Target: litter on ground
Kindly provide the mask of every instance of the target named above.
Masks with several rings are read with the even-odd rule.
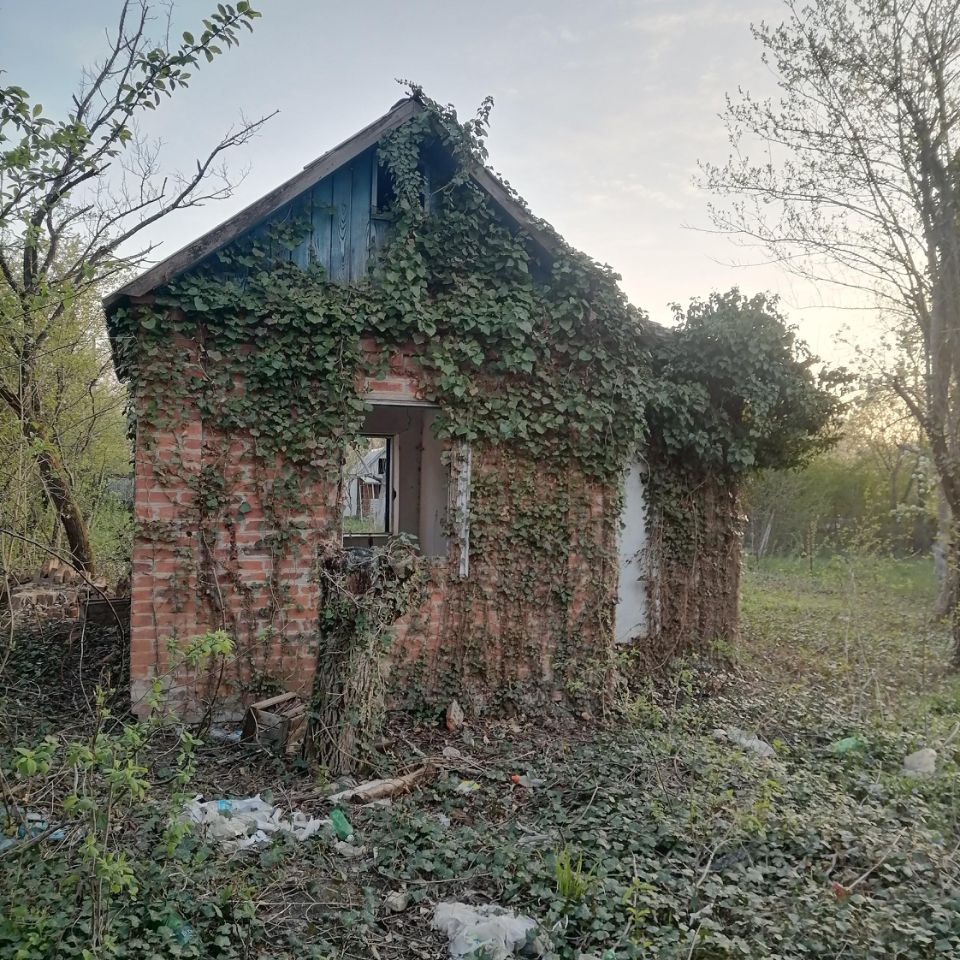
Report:
[[[353,829],[343,812],[338,809],[334,809],[331,813],[330,820],[334,834],[338,840],[345,841],[349,840],[353,834]]]
[[[23,816],[23,822],[17,822],[15,815],[10,814],[7,808],[0,807],[0,828],[6,820],[17,823],[16,831],[14,836],[5,835],[0,829],[0,853],[15,845],[26,840],[46,840],[57,842],[65,839],[65,832],[59,828],[51,828],[46,819],[42,814],[27,811]]]
[[[904,758],[902,769],[903,775],[917,777],[933,776],[936,772],[937,752],[930,748],[923,748],[912,753]]]
[[[452,901],[439,903],[435,906],[432,927],[447,935],[451,960],[477,956],[483,956],[493,960],[505,960],[527,945],[538,924],[532,919],[496,905],[473,906],[465,903]],[[541,955],[539,949],[534,955]]]
[[[362,783],[352,788],[335,793],[327,798],[331,803],[340,803],[349,802],[355,804],[372,803],[402,795],[410,791],[417,785],[431,776],[434,769],[429,763],[407,774],[399,777],[373,780]]]
[[[769,759],[775,757],[775,750],[770,744],[755,735],[750,735],[736,727],[728,727],[724,732],[729,741],[739,746],[743,749],[754,753],[763,759]]]
[[[333,829],[330,819],[311,818],[298,811],[284,813],[281,808],[265,801],[258,794],[249,798],[213,800],[202,802],[199,796],[188,803],[184,811],[185,819],[199,826],[209,838],[215,839],[228,849],[241,849],[252,846],[269,844],[277,833],[289,834],[299,841],[308,839],[324,828]]]
[[[860,752],[866,748],[866,743],[861,737],[853,735],[836,741],[830,744],[828,748],[830,752],[836,755],[842,755]]]

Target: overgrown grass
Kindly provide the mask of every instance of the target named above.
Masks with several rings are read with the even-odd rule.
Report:
[[[813,560],[774,558],[748,562],[744,574],[742,609],[743,642],[739,650],[742,662],[758,671],[759,680],[787,694],[793,686],[823,696],[830,709],[842,709],[863,718],[890,717],[922,707],[932,695],[952,689],[948,628],[931,615],[937,590],[932,564],[928,559],[902,560],[855,556]]]
[[[561,720],[471,724],[452,737],[437,723],[417,727],[396,717],[394,743],[382,756],[383,772],[400,771],[431,756],[440,772],[433,782],[390,806],[347,810],[365,855],[347,861],[323,838],[228,855],[187,836],[172,846],[163,810],[171,759],[143,760],[149,802],[112,835],[133,879],[112,898],[109,928],[120,940],[94,957],[209,957],[236,960],[444,957],[447,947],[429,925],[434,903],[445,900],[500,903],[537,919],[546,956],[562,960],[656,958],[667,960],[937,958],[960,957],[960,787],[956,733],[960,720],[958,685],[945,671],[947,633],[928,616],[933,577],[923,563],[862,560],[816,564],[770,560],[744,579],[744,635],[732,671],[708,660],[689,660],[625,700],[617,720],[599,731]],[[88,912],[69,876],[85,869],[79,846],[40,842],[22,856],[0,865],[0,954],[41,960],[81,958]],[[195,781],[208,797],[273,789],[279,803],[323,814],[328,808],[306,773],[243,748],[198,747]],[[938,774],[927,780],[903,776],[903,756],[923,745],[938,750]],[[49,781],[34,789],[1,757],[6,780],[20,794],[43,800],[48,815],[58,812]],[[767,761],[716,732],[737,726],[772,743],[777,756]],[[410,905],[396,914],[384,905],[388,892],[407,891]],[[830,744],[855,735],[863,745],[851,753],[835,753]],[[188,921],[191,936],[178,938],[171,917]],[[479,790],[460,792],[461,780],[477,781]]]

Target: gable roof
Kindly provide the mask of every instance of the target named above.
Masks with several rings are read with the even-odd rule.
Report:
[[[105,298],[103,303],[108,316],[125,298],[145,296],[224,247],[317,183],[351,161],[409,120],[427,109],[418,99],[411,97],[399,101],[385,114],[336,147],[325,153],[304,167],[302,171],[222,223],[158,263]],[[479,165],[471,173],[472,178],[488,195],[496,207],[518,228],[529,234],[540,249],[548,254],[557,254],[562,244],[560,238],[533,215],[492,172]]]

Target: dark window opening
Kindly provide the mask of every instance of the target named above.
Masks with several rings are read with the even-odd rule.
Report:
[[[362,435],[346,448],[343,475],[343,544],[350,548],[372,547],[382,543],[391,535],[405,534],[416,539],[425,556],[446,556],[448,549],[448,512],[449,468],[443,457],[444,446],[431,429],[438,411],[430,407],[376,404],[366,418]]]
[[[376,178],[376,197],[374,205],[374,212],[383,215],[390,214],[396,199],[396,195],[392,178],[387,168],[378,162]]]

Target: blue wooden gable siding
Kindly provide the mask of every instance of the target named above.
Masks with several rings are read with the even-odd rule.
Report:
[[[316,262],[322,265],[331,280],[341,283],[355,282],[368,276],[371,256],[383,241],[385,220],[376,216],[376,151],[374,147],[337,170],[276,212],[237,241],[266,238],[272,224],[286,222],[301,222],[308,228],[303,240],[290,254],[291,260],[304,267]]]

